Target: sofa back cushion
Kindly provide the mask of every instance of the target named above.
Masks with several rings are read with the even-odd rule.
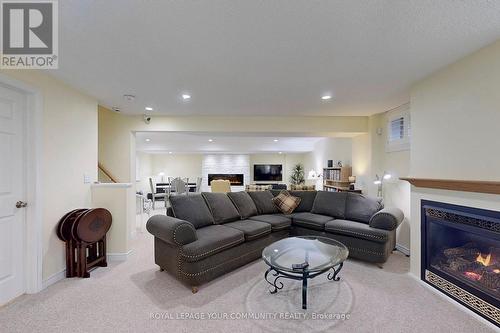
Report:
[[[197,229],[205,226],[214,224],[214,219],[210,212],[210,211],[203,198],[199,193],[194,195],[185,195],[171,196],[169,200],[171,204],[173,214],[176,218],[190,222]]]
[[[229,198],[226,193],[219,193],[203,192],[202,194],[208,206],[216,224],[221,224],[235,221],[240,219],[240,216],[236,208],[232,202]]]
[[[347,192],[338,192],[318,191],[315,198],[311,212],[317,214],[325,215],[336,218],[345,219],[345,210],[346,206]]]
[[[257,208],[254,202],[248,193],[243,191],[238,192],[231,192],[227,193],[227,195],[237,209],[241,219],[246,219],[250,217],[258,214]]]
[[[275,205],[274,204],[272,200],[274,196],[273,195],[270,190],[265,190],[267,191],[247,192],[250,196],[254,202],[257,208],[259,214],[272,214],[279,213],[279,211]]]
[[[306,184],[296,185],[292,184],[290,187],[290,190],[295,191],[293,190],[302,191],[314,191],[316,190],[315,185],[304,185]]]
[[[356,193],[347,193],[346,209],[345,214],[345,219],[360,222],[368,224],[372,216],[377,212],[383,208],[382,199],[380,198],[375,198]]]
[[[311,212],[317,193],[317,191],[289,191],[289,192],[292,196],[299,197],[301,200],[299,206],[293,211],[296,212]]]

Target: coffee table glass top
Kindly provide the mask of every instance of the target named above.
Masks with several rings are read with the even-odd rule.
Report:
[[[280,270],[292,273],[301,273],[291,268],[293,264],[300,264],[306,262],[309,264],[306,271],[315,272],[327,270],[345,261],[348,256],[349,251],[345,245],[335,240],[324,237],[308,236],[292,237],[280,240],[264,248],[262,255],[263,259],[267,264]]]

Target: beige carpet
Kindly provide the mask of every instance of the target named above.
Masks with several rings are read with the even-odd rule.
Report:
[[[147,234],[140,234],[135,243],[135,252],[127,262],[113,263],[107,268],[100,268],[92,272],[89,279],[66,279],[55,284],[38,294],[23,296],[0,310],[0,332],[218,332],[316,332],[320,331],[357,332],[491,332],[492,328],[483,324],[435,294],[407,275],[409,259],[396,252],[382,270],[373,265],[351,260],[347,261],[341,274],[342,280],[338,282],[330,282],[322,275],[312,280],[309,295],[309,310],[301,310],[300,285],[297,281],[283,280],[285,288],[274,295],[269,294],[263,276],[267,266],[262,262],[257,261],[201,287],[199,293],[195,295],[165,272],[159,272],[153,261],[152,238]],[[245,315],[261,315],[260,319],[240,319]],[[331,317],[320,319],[311,317],[321,314]],[[197,316],[203,319],[186,319],[185,316]],[[283,318],[271,318],[275,315]]]

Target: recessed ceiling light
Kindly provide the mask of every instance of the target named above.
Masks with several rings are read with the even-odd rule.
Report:
[[[172,154],[171,150],[170,152],[169,150],[168,154]]]
[[[190,100],[191,99],[191,95],[187,94],[182,94],[182,99],[186,101],[186,100]]]
[[[213,142],[213,139],[208,139],[208,142]]]
[[[152,140],[150,138],[146,138],[145,140],[146,142],[150,142]]]
[[[275,142],[276,142],[280,141],[277,139],[272,140]]]
[[[282,154],[281,150],[279,153],[280,154]]]
[[[323,100],[329,100],[333,97],[331,95],[327,94],[325,95],[324,95],[320,98]]]
[[[145,107],[145,110],[148,111],[153,111],[153,108],[151,107]]]

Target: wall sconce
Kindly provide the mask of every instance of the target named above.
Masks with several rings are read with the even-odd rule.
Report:
[[[315,171],[316,170],[311,169],[308,174],[308,180],[316,180],[320,178],[322,176]]]
[[[380,178],[377,173],[376,176],[376,177],[373,183],[378,186],[377,196],[379,197],[383,197],[383,185],[384,181],[389,179],[393,176],[384,171],[384,173],[382,177]]]

